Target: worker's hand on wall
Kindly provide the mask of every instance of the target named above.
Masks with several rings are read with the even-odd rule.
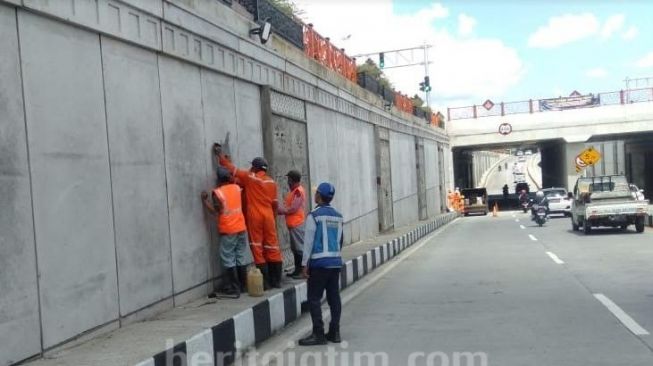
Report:
[[[222,146],[218,143],[214,143],[213,146],[213,152],[215,156],[220,156],[222,153]]]
[[[201,193],[201,197],[202,201],[204,201],[208,199],[208,193],[206,191],[202,191]]]

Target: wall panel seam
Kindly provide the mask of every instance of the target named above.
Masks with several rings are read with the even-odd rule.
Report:
[[[25,144],[29,178],[30,204],[32,219],[33,243],[35,262],[35,268],[38,314],[40,351],[39,354],[43,355],[43,328],[42,311],[40,289],[40,276],[39,271],[36,229],[33,190],[33,184],[31,160],[29,145],[29,135],[27,124],[27,109],[25,97],[25,89],[23,73],[23,66],[18,14],[20,10],[15,8],[16,29],[18,58],[18,65],[20,74],[21,92],[22,96],[23,120],[25,131]]]

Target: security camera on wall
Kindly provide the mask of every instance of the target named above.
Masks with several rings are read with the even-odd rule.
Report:
[[[261,42],[263,44],[267,43],[271,35],[272,31],[272,26],[266,19],[263,24],[262,26],[255,28],[250,30],[249,34],[252,35],[258,34]]]

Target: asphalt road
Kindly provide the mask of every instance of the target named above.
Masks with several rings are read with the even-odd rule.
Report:
[[[552,219],[542,229],[530,221],[527,214],[504,212],[497,219],[490,216],[461,218],[403,261],[344,307],[342,323],[342,336],[346,344],[332,345],[333,356],[327,347],[290,348],[284,352],[284,361],[270,365],[431,365],[562,366],[595,365],[616,366],[653,365],[653,336],[645,334],[653,330],[653,265],[653,231],[642,233],[601,230],[590,236],[572,232],[569,218]],[[290,337],[281,333],[278,338]]]
[[[516,162],[520,169],[525,175],[526,181],[529,185],[532,191],[536,190],[537,186],[528,173],[528,167],[537,167],[535,160],[539,161],[539,154],[535,154],[527,157],[527,161],[519,163],[516,156],[511,156],[505,159],[501,166],[501,171],[496,168],[489,172],[487,177],[485,186],[488,191],[488,194],[502,194],[503,185],[508,184],[510,194],[514,194],[515,184],[513,174],[513,167]],[[534,172],[534,176],[538,176],[537,172]],[[505,167],[507,163],[507,170]]]

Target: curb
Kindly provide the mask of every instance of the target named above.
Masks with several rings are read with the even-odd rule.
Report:
[[[207,362],[206,357],[212,357],[215,365],[228,365],[233,363],[237,357],[248,349],[270,338],[276,333],[299,318],[303,312],[307,312],[305,305],[307,294],[307,286],[305,282],[286,289],[282,292],[270,297],[232,317],[186,340],[139,363],[134,366],[161,366],[192,365],[200,358]],[[357,257],[347,261],[341,271],[340,284],[341,291],[348,287],[387,262],[422,238],[449,223],[459,216],[455,213],[447,213],[402,235],[376,247]]]

